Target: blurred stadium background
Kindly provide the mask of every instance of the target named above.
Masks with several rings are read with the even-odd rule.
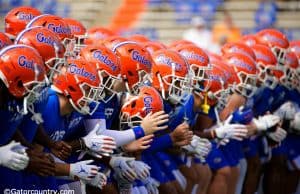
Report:
[[[224,9],[229,12],[235,25],[242,30],[243,34],[254,32],[263,28],[273,26],[285,32],[290,40],[295,39],[300,39],[300,1],[294,1],[246,0],[42,0],[0,0],[0,12],[2,20],[0,27],[2,31],[4,27],[4,17],[7,12],[14,7],[22,5],[27,5],[35,7],[46,13],[55,14],[64,17],[71,17],[80,20],[87,28],[95,26],[99,26],[108,27],[116,32],[127,35],[129,34],[140,33],[146,35],[152,39],[158,39],[165,43],[168,43],[174,40],[181,39],[183,31],[191,27],[190,21],[193,16],[202,16],[210,27],[216,23],[222,21],[224,17]]]

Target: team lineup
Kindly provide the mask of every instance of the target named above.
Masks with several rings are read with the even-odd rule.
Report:
[[[10,10],[5,17],[5,31],[0,33],[0,193],[9,189],[73,191],[77,194],[109,193],[156,194],[160,193],[181,194],[231,194],[278,193],[287,194],[296,193],[299,182],[300,158],[300,65],[300,41],[289,41],[283,33],[276,29],[264,29],[255,34],[244,35],[239,42],[226,43],[218,54],[207,51],[186,40],[179,40],[167,45],[138,34],[127,37],[117,35],[108,29],[99,27],[87,29],[78,20],[42,13],[35,8],[23,6]]]

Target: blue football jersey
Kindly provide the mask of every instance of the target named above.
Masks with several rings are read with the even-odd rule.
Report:
[[[114,95],[107,103],[101,102],[98,107],[96,111],[92,114],[94,115],[89,115],[85,116],[85,119],[105,119],[106,121],[106,128],[110,130],[114,120],[119,115],[120,107],[120,102],[117,95]]]
[[[193,126],[195,123],[195,121],[197,113],[193,111],[194,101],[194,97],[193,95],[189,95],[184,101],[169,112],[168,111],[169,117],[169,129],[173,130],[184,121],[185,121],[190,125],[188,126]]]
[[[57,94],[51,89],[49,89],[49,95],[47,104],[42,115],[44,121],[43,125],[46,133],[55,141],[62,140],[72,133],[76,130],[77,130],[81,127],[83,127],[83,116],[75,111],[73,112],[69,115],[65,116],[61,116],[60,113],[60,109],[59,100]]]

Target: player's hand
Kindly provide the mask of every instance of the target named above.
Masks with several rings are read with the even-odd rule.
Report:
[[[29,160],[29,158],[26,152],[26,147],[22,146],[19,142],[12,141],[8,144],[0,147],[0,165],[17,171],[25,169],[27,167]]]
[[[138,139],[134,141],[130,142],[130,143],[123,146],[122,147],[124,151],[129,152],[135,152],[144,150],[150,147],[150,144],[153,140],[154,135],[152,134],[145,136]]]
[[[233,116],[231,114],[226,120],[224,123],[224,125],[219,127],[215,129],[215,133],[218,138],[223,139],[223,138],[230,139],[235,139],[240,141],[247,136],[248,131],[245,125],[237,124],[230,124],[231,120]]]
[[[146,188],[148,192],[148,194],[159,194],[158,188],[160,184],[160,183],[153,178],[152,177],[148,177],[148,178],[142,181]]]
[[[146,135],[154,133],[154,132],[166,129],[168,127],[166,123],[168,122],[168,115],[167,113],[166,115],[164,111],[160,111],[155,113],[150,112],[147,116],[142,119],[141,126],[144,130],[144,132]],[[166,125],[163,125],[164,124]]]
[[[76,179],[78,179],[88,181],[92,179],[97,175],[100,168],[95,165],[92,165],[93,160],[84,160],[86,161],[81,161],[76,163],[70,164],[70,170],[69,174],[71,178]]]
[[[191,143],[192,146],[195,147],[196,152],[196,156],[201,158],[205,158],[209,153],[211,150],[212,146],[209,140],[204,138],[200,138],[200,137],[194,135]]]
[[[125,178],[129,181],[133,182],[137,177],[137,175],[135,172],[134,168],[131,163],[131,162],[135,160],[134,158],[125,157],[121,157],[113,156],[110,161],[109,163],[112,168],[116,171],[116,173],[121,175],[121,176]]]
[[[143,180],[150,176],[150,168],[151,170],[150,166],[149,166],[145,163],[141,161],[137,161],[133,160],[134,161],[130,161],[130,163],[134,170],[136,174],[138,179]]]
[[[107,179],[106,175],[100,172],[98,172],[96,176],[89,180],[82,180],[83,183],[86,184],[96,187],[99,187],[97,188],[102,189],[107,183]]]
[[[292,120],[297,111],[296,106],[294,103],[290,102],[286,102],[277,109],[274,114],[280,117],[281,120]]]
[[[88,135],[82,138],[86,147],[87,147],[89,151],[94,152],[97,154],[98,158],[101,158],[101,156],[102,155],[108,156],[113,153],[113,150],[116,149],[116,143],[114,139],[112,137],[104,135],[97,135],[97,130],[92,130]],[[102,154],[100,155],[98,154]]]
[[[176,127],[176,129],[172,132],[170,134],[173,144],[173,145],[178,146],[182,146],[190,144],[191,141],[193,136],[193,132],[189,130],[189,125],[185,122],[182,123]]]
[[[287,132],[283,129],[281,127],[277,127],[275,132],[271,132],[267,133],[267,136],[276,142],[278,142],[278,143],[282,141],[286,138],[287,134]]]
[[[300,131],[300,112],[297,112],[294,116],[292,122],[291,120],[290,126],[293,130],[298,131]]]
[[[256,126],[258,131],[265,131],[270,128],[274,127],[276,125],[280,122],[280,117],[276,115],[268,114],[263,116],[257,119],[253,119],[253,121]]]
[[[38,152],[35,150],[29,150],[28,148],[27,153],[29,157],[29,163],[26,169],[27,170],[31,172],[40,176],[54,176],[55,174],[55,163],[53,158],[48,154],[42,152]]]
[[[72,149],[70,145],[63,141],[56,141],[58,142],[54,142],[50,150],[51,150],[51,154],[52,153],[57,157],[62,160],[65,160],[71,155]]]

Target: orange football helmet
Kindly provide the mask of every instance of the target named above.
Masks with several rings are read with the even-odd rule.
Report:
[[[272,51],[275,56],[276,56],[278,64],[278,69],[282,71],[285,71],[284,63],[285,61],[285,56],[288,50],[289,46],[289,42],[287,38],[284,34],[279,31],[275,29],[264,29],[266,30],[262,30],[256,34],[257,39],[260,44],[263,44],[269,47]]]
[[[71,30],[71,34],[73,34],[76,42],[75,41],[74,49],[75,55],[80,52],[80,49],[84,47],[86,47],[85,46],[84,42],[86,38],[87,40],[87,31],[83,24],[79,21],[72,18],[63,18],[63,20],[67,23]]]
[[[15,45],[11,45],[6,47],[0,51],[0,78],[6,86],[8,90],[14,97],[19,98],[23,98],[23,114],[27,114],[27,110],[28,106],[34,102],[40,95],[39,93],[45,84],[45,70],[42,59],[38,52],[34,48],[24,45],[17,44]]]
[[[9,45],[13,44],[9,37],[4,33],[2,32],[0,32],[0,49],[1,49]]]
[[[232,66],[236,73],[238,77],[238,78],[235,89],[238,93],[246,97],[252,97],[256,90],[256,88],[257,70],[255,61],[252,58],[242,54],[238,53],[231,53],[224,56],[224,60],[228,65]]]
[[[212,67],[223,73],[223,76],[222,74],[219,76],[222,84],[223,90],[215,95],[217,100],[217,107],[220,111],[221,110],[225,108],[227,104],[227,100],[229,96],[234,89],[236,85],[238,78],[233,68],[224,62],[224,61],[212,59],[211,62]]]
[[[151,71],[153,61],[149,52],[139,44],[135,42],[130,41],[126,41],[115,45],[113,49],[113,52],[120,58],[121,70],[121,75],[125,83],[125,84],[127,91],[131,94],[138,94],[139,88],[139,87],[148,77],[148,75]]]
[[[253,45],[252,48],[256,56],[256,61],[258,72],[258,79],[261,83],[270,88],[273,89],[277,86],[278,80],[280,78],[276,78],[275,73],[274,75],[274,70],[276,70],[277,60],[270,48],[264,45],[256,44],[257,45]]]
[[[60,39],[65,47],[65,56],[74,56],[73,49],[74,49],[75,41],[74,37],[69,26],[68,25],[64,20],[64,19],[58,16],[48,14],[45,14],[38,16],[33,19],[27,24],[26,28],[34,27],[37,26],[41,26],[46,28],[55,33]]]
[[[24,30],[27,24],[28,23],[34,18],[37,16],[41,15],[41,12],[37,9],[32,7],[24,6],[20,6],[22,7],[17,7],[11,10],[6,14],[5,19],[5,33],[12,37],[9,38],[13,39],[23,30]]]
[[[253,51],[250,47],[243,43],[226,43],[221,49],[222,56],[223,55],[225,55],[229,53],[240,53],[248,56],[254,59],[255,61],[255,55]]]
[[[54,74],[59,73],[61,68],[65,63],[64,55],[65,51],[65,49],[63,45],[60,40],[55,33],[43,27],[37,26],[38,27],[34,27],[28,28],[21,32],[17,37],[15,41],[16,44],[23,44],[31,46],[37,50],[42,57],[46,66],[46,71],[49,81],[52,82],[52,77],[53,79]]]
[[[178,46],[180,46],[184,44],[188,44],[195,45],[193,42],[186,40],[177,40],[175,41],[174,41],[170,44],[169,44],[168,48],[174,48]]]
[[[88,114],[92,115],[98,107],[100,98],[100,93],[102,89],[99,87],[100,83],[97,73],[96,67],[90,63],[85,60],[79,59],[70,59],[66,62],[68,62],[68,66],[62,69],[62,73],[55,77],[53,81],[53,85],[52,86],[55,91],[62,94],[68,98],[73,108],[77,111],[82,114]]]
[[[103,39],[102,43],[108,48],[112,50],[116,44],[127,41],[129,40],[125,38],[120,36],[108,36],[110,37],[105,37],[107,38]]]
[[[101,95],[104,102],[108,102],[117,92],[113,88],[116,82],[121,80],[121,73],[120,75],[121,69],[119,59],[112,51],[104,46],[98,45],[100,46],[94,45],[95,46],[90,45],[82,49],[80,53],[80,57],[88,61],[94,65],[97,69],[101,84],[101,86],[105,89]]]
[[[129,40],[137,42],[141,44],[145,43],[150,41],[150,40],[147,36],[140,34],[134,34],[132,35],[128,38]]]
[[[154,61],[152,69],[152,84],[161,94],[163,99],[169,101],[174,104],[180,103],[184,96],[185,92],[190,92],[191,88],[190,81],[188,78],[189,72],[189,66],[187,62],[178,52],[170,50],[164,49],[165,50],[160,50],[154,53],[153,53],[152,57]]]
[[[290,42],[290,50],[295,53],[298,59],[298,63],[300,64],[300,41],[298,40]],[[297,74],[300,79],[300,66],[297,70]]]
[[[290,50],[287,54],[286,52],[286,60],[285,65],[287,66],[286,75],[281,77],[280,81],[285,87],[291,90],[293,89],[297,89],[300,84],[299,81],[298,73],[297,72],[299,68],[299,65],[297,57],[295,53],[291,51]]]
[[[206,93],[207,97],[207,103],[209,106],[213,106],[217,104],[217,103],[221,103],[225,100],[226,100],[228,95],[227,90],[228,92],[227,87],[228,87],[226,77],[222,68],[218,66],[212,65],[211,70],[206,72],[207,74],[208,79],[210,80],[208,84],[209,85],[208,89]],[[225,104],[227,103],[222,103]]]
[[[148,50],[150,54],[152,54],[156,51],[160,50],[161,49],[165,49],[167,48],[163,43],[155,41],[150,41],[143,43],[143,47],[147,49]]]
[[[245,35],[241,38],[240,42],[247,45],[247,46],[251,47],[256,44],[258,44],[258,41],[255,35],[253,34],[247,34],[249,35]]]
[[[85,41],[84,43],[89,45],[92,44],[96,44],[100,41],[108,37],[113,36],[116,34],[114,33],[110,30],[106,28],[102,27],[94,27],[89,29],[88,28],[87,34],[88,32],[88,37]]]
[[[209,71],[211,68],[207,54],[200,48],[194,45],[190,44],[183,44],[183,45],[175,47],[174,50],[181,54],[186,60],[188,62],[192,75],[193,75],[191,79],[192,87],[197,90],[206,92],[208,89],[209,84],[208,84],[210,80],[205,76],[207,75],[205,72]],[[208,83],[206,84],[202,84],[204,81]]]
[[[160,95],[156,90],[155,88],[148,86],[143,86],[140,88],[140,92],[138,96],[132,97],[129,101],[125,102],[121,109],[120,118],[120,129],[125,129],[132,128],[132,127],[140,125],[141,122],[143,118],[151,112],[153,113],[164,110],[163,109],[163,101]]]

